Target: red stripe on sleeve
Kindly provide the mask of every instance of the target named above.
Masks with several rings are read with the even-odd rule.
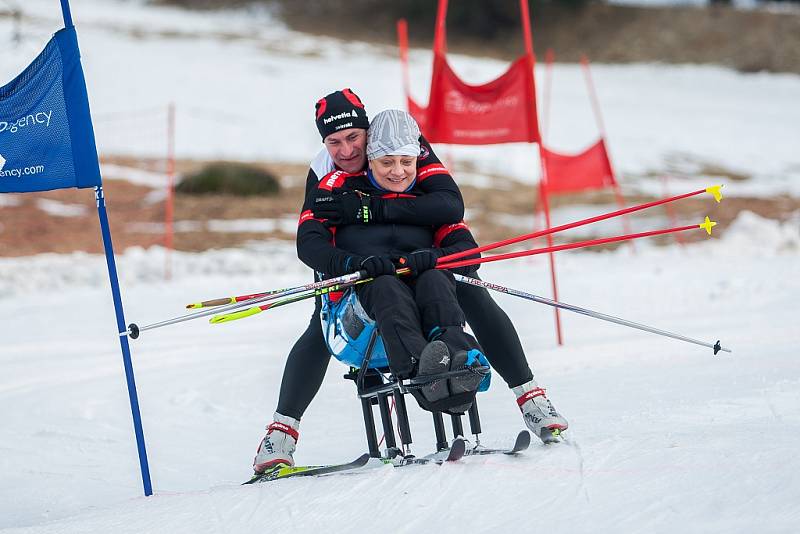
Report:
[[[301,213],[298,224],[298,227],[304,223],[310,220],[314,220],[321,223],[325,221],[324,219],[319,219],[314,217],[312,210],[306,210]]]
[[[435,232],[434,237],[434,247],[440,247],[445,237],[454,231],[461,229],[469,230],[467,225],[463,221],[455,224],[446,225],[442,226]]]
[[[449,172],[445,166],[440,163],[435,163],[419,168],[417,174],[417,180],[421,181],[433,175],[438,174],[449,174]]]
[[[381,196],[382,199],[410,198],[417,198],[415,195],[402,193],[386,193]]]

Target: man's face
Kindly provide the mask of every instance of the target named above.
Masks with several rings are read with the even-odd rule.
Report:
[[[416,176],[416,168],[417,158],[410,156],[386,155],[370,161],[369,163],[373,176],[380,187],[386,190],[398,193],[406,191],[412,184]]]
[[[359,128],[350,128],[328,135],[324,140],[325,145],[336,166],[342,170],[349,173],[356,173],[362,171],[366,163],[366,145],[367,139],[366,130]]]

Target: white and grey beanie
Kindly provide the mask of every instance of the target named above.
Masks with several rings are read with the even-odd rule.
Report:
[[[418,124],[410,114],[404,111],[391,109],[380,112],[372,119],[369,125],[366,152],[368,160],[373,160],[386,155],[412,156],[416,157],[420,155],[420,130]]]

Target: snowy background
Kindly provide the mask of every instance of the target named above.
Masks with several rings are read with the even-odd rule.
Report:
[[[248,532],[295,530],[302,532],[523,531],[556,528],[572,532],[795,532],[799,521],[800,365],[797,360],[800,283],[800,216],[780,224],[743,211],[731,226],[714,228],[723,238],[686,247],[639,245],[635,255],[626,248],[604,253],[569,252],[558,256],[561,300],[731,347],[732,356],[583,317],[563,314],[566,346],[555,347],[551,309],[510,297],[496,296],[516,324],[537,378],[570,424],[566,442],[549,448],[536,443],[520,458],[469,458],[456,465],[422,467],[243,487],[256,446],[274,409],[286,353],[306,325],[312,307],[304,302],[230,324],[212,326],[201,320],[145,333],[131,345],[156,496],[143,497],[104,259],[80,253],[0,260],[0,528],[10,532]],[[72,0],[100,150],[105,154],[163,155],[167,102],[177,103],[179,157],[307,161],[320,147],[311,111],[320,94],[351,85],[373,111],[402,105],[399,67],[394,49],[292,33],[265,13],[202,14],[100,0]],[[628,176],[713,163],[751,177],[725,186],[728,196],[800,196],[800,76],[738,73],[713,67],[647,65],[593,67],[615,165]],[[163,282],[163,249],[130,249],[117,258],[128,321],[146,324],[182,314],[187,302],[305,283],[311,277],[288,243],[266,242],[238,249],[174,255],[174,279]],[[322,390],[303,419],[297,463],[352,460],[365,449],[359,403],[341,365],[332,362]],[[547,141],[557,150],[579,150],[597,136],[579,66],[556,64]],[[26,0],[24,44],[0,51],[0,79],[8,80],[29,63],[60,24],[56,1]],[[507,445],[523,424],[511,394],[497,375],[491,390],[479,398],[486,445]],[[452,149],[458,160],[471,162],[476,169],[535,181],[537,164],[529,146]],[[485,279],[546,296],[550,295],[545,258],[489,264],[480,271]],[[468,82],[484,82],[503,71],[504,63],[455,56],[452,63]],[[430,452],[434,441],[427,413],[411,408],[415,453]],[[413,51],[413,94],[424,101],[431,55]],[[677,193],[711,185],[701,176],[673,183]],[[0,36],[8,35],[10,19],[0,17]],[[658,187],[642,177],[627,187]]]

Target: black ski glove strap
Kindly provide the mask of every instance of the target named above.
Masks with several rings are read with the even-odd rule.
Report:
[[[437,261],[441,255],[441,249],[420,249],[410,253],[399,256],[398,262],[401,267],[407,267],[411,269],[411,275],[415,277],[425,271],[435,268]]]
[[[343,193],[333,193],[319,196],[315,199],[312,210],[316,218],[327,219],[328,223],[335,226],[353,224],[365,224],[383,221],[383,202],[381,198],[372,196],[356,191],[352,192],[348,191]]]
[[[368,277],[373,278],[383,275],[396,275],[396,270],[395,266],[391,261],[390,257],[373,255],[363,259],[360,263],[360,268],[365,271]]]

